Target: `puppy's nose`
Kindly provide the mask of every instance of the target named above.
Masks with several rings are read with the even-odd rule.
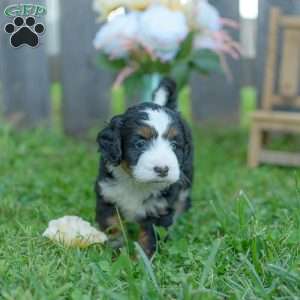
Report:
[[[154,166],[154,171],[156,172],[159,177],[165,177],[167,176],[169,171],[169,167],[165,166],[164,167],[160,167],[156,166],[155,168]]]

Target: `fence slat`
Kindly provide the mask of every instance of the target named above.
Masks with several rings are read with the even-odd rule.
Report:
[[[92,42],[99,25],[95,23],[96,17],[92,10],[92,0],[74,0],[70,1],[60,1],[61,9],[61,26],[62,30],[61,41],[61,50],[63,93],[63,104],[64,126],[66,132],[70,134],[79,135],[85,133],[87,129],[96,124],[99,124],[106,118],[110,100],[109,95],[111,83],[111,76],[99,70],[95,63],[95,51],[93,48]]]
[[[4,113],[8,120],[20,127],[22,126],[31,127],[43,122],[48,123],[50,112],[49,87],[48,66],[45,45],[45,36],[41,39],[39,48],[30,48],[26,45],[19,48],[12,48],[9,41],[10,36],[3,31],[6,23],[11,22],[13,18],[6,17],[3,12],[6,7],[17,2],[13,0],[0,0],[0,79],[2,82]],[[44,1],[31,1],[30,3],[35,3],[44,4]],[[44,18],[37,18],[39,22],[44,22]]]
[[[212,74],[211,76],[207,77],[195,75],[192,79],[192,95],[194,119],[198,121],[206,120],[210,121],[219,121],[222,123],[226,121],[236,121],[238,117],[239,105],[240,81],[240,61],[234,61],[230,58],[228,58],[229,67],[233,76],[233,80],[231,81],[225,78],[224,74]],[[239,22],[239,0],[214,0],[209,2],[217,7],[223,17],[230,18]],[[233,31],[232,34],[237,41],[239,35],[238,31]]]

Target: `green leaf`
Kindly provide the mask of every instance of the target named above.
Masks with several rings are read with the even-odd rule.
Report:
[[[192,52],[193,47],[194,33],[192,32],[190,33],[189,33],[187,37],[183,42],[181,46],[180,50],[177,55],[175,60],[183,60],[188,58]]]
[[[173,67],[171,71],[171,77],[174,78],[178,86],[178,90],[180,90],[186,85],[189,80],[191,68],[189,64],[187,63],[174,63]]]
[[[191,66],[197,71],[201,74],[209,75],[212,72],[221,71],[221,67],[220,60],[219,56],[214,52],[210,50],[206,49],[201,49],[203,50],[198,50],[193,53],[190,62]]]
[[[150,59],[146,59],[140,63],[140,69],[144,71],[142,72],[145,74],[158,73],[163,74],[167,74],[170,72],[171,66],[169,63],[162,63],[161,61],[157,60],[154,61],[149,58]]]
[[[143,80],[144,76],[144,73],[140,71],[137,71],[130,76],[125,79],[124,84],[125,92],[127,99],[133,98],[138,95],[139,91],[139,89],[142,85]]]
[[[106,70],[113,71],[118,71],[123,68],[127,66],[127,63],[125,59],[111,59],[106,55],[102,53],[100,53],[97,57],[97,65]]]

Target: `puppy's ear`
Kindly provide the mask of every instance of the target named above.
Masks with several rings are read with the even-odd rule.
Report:
[[[193,151],[192,136],[191,131],[187,123],[183,120],[182,121],[182,128],[185,142],[184,149],[184,162],[191,161],[193,160]]]
[[[109,125],[101,131],[98,135],[97,140],[99,147],[99,151],[101,152],[103,159],[109,162],[113,165],[116,166],[120,164],[122,157],[122,148],[121,141],[120,128],[123,120],[122,116],[115,116],[111,121]]]

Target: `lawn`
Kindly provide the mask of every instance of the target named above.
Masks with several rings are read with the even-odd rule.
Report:
[[[270,167],[249,170],[246,166],[247,133],[241,130],[219,129],[194,129],[196,144],[196,169],[192,210],[172,229],[169,242],[161,243],[159,252],[151,265],[140,255],[136,258],[129,257],[125,248],[118,256],[106,247],[94,246],[84,250],[68,249],[45,240],[41,235],[49,220],[66,215],[78,215],[94,223],[94,200],[93,186],[97,170],[98,157],[94,140],[78,141],[67,138],[58,132],[39,130],[14,133],[6,127],[0,128],[0,299],[44,299],[117,299],[274,299],[300,299],[300,182],[300,171],[295,169]]]

